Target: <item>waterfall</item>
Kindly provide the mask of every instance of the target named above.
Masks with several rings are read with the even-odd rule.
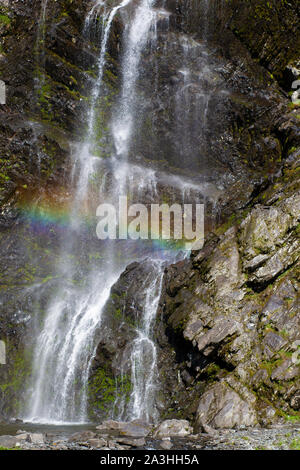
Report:
[[[109,12],[105,12],[102,19],[102,22],[104,26],[103,30],[104,30],[101,40],[101,45],[97,68],[98,68],[98,75],[95,86],[92,92],[92,103],[89,110],[88,117],[88,123],[87,142],[89,143],[93,135],[95,123],[96,102],[99,97],[100,92],[103,81],[103,75],[105,67],[106,61],[106,56],[107,48],[111,26],[116,15],[118,11],[122,8],[126,7],[132,0],[123,0],[120,5],[116,6]],[[94,9],[99,6],[103,6],[103,2],[98,2],[96,6],[92,9],[91,14],[88,15],[86,20],[85,29],[90,29],[91,25],[91,20],[93,17]]]
[[[165,262],[160,259],[152,259],[148,258],[143,264],[147,266],[148,272],[143,282],[139,287],[139,294],[143,294],[144,300],[141,313],[138,319],[135,333],[135,337],[130,345],[130,350],[129,357],[126,350],[122,361],[121,370],[121,376],[124,377],[124,367],[128,367],[127,363],[129,360],[130,366],[130,372],[132,388],[129,399],[122,392],[122,387],[117,395],[114,404],[113,417],[119,420],[123,420],[130,421],[140,419],[149,422],[156,422],[160,416],[157,407],[157,394],[159,390],[159,374],[157,360],[157,345],[156,345],[153,332],[161,295],[162,286]]]
[[[135,89],[139,74],[139,65],[142,52],[148,40],[151,27],[154,23],[155,15],[151,7],[155,0],[142,0],[136,9],[134,18],[128,30],[125,30],[125,38],[126,46],[122,64],[122,78],[121,95],[117,105],[117,111],[113,119],[112,128],[117,157],[125,161],[127,160],[131,141],[133,124],[135,119],[136,109],[136,94]]]
[[[76,252],[82,224],[80,213],[84,207],[89,193],[89,179],[100,160],[91,153],[91,146],[95,137],[96,107],[102,91],[108,41],[113,20],[118,11],[129,4],[131,0],[124,0],[119,5],[108,11],[104,8],[102,23],[101,45],[97,64],[98,68],[97,78],[91,94],[91,103],[87,113],[87,133],[82,143],[76,147],[73,157],[74,161],[72,173],[73,201],[69,216],[71,229],[68,239],[62,243],[60,258],[56,270],[61,283],[50,300],[42,327],[37,326],[38,331],[34,355],[33,374],[27,409],[23,417],[28,421],[45,422],[50,423],[85,422],[87,418],[87,385],[91,366],[96,349],[95,334],[100,328],[103,309],[109,297],[111,287],[117,280],[128,263],[136,258],[130,258],[117,262],[114,258],[114,247],[112,242],[103,249],[101,264],[88,272],[86,286],[80,288],[73,283],[83,274],[73,260]],[[123,83],[119,101],[120,115],[125,121],[126,133],[121,120],[115,121],[113,137],[116,145],[118,159],[126,163],[131,131],[134,119],[134,97],[140,57],[153,21],[149,2],[144,0],[136,9],[134,18],[125,34],[127,46],[123,58]],[[127,182],[127,172],[115,166],[113,176],[115,183],[110,189],[114,201],[119,192],[120,185],[126,195],[128,183],[133,187],[134,181]],[[86,16],[85,31],[89,30],[94,23],[94,16],[102,6],[102,2],[98,2]],[[155,194],[155,176],[153,171],[149,171],[149,182],[143,173],[145,186],[152,188]],[[145,322],[151,310],[151,318],[156,314],[155,308],[149,304],[151,297],[149,291],[149,300],[145,307]],[[149,381],[154,373],[154,345],[148,337],[153,350],[152,372],[148,375],[146,389],[150,391],[151,385]],[[137,175],[142,170],[132,165],[133,175]],[[138,332],[146,338],[147,330],[146,326]],[[142,389],[141,378],[136,381],[136,387]],[[133,404],[133,414],[137,413],[137,404]],[[120,153],[120,135],[124,146]],[[103,200],[107,197],[103,186]],[[139,180],[135,187],[139,189]],[[134,398],[133,403],[140,399]],[[137,398],[139,392],[134,392]]]
[[[133,389],[131,394],[126,417],[128,420],[141,419],[155,421],[158,417],[158,413],[155,407],[155,399],[157,394],[158,382],[157,357],[157,352],[156,345],[153,338],[153,328],[160,299],[163,276],[163,263],[156,260],[153,264],[154,277],[151,281],[148,276],[145,282],[145,301],[143,313],[137,332],[137,336],[132,345],[131,362],[131,377]]]
[[[201,44],[190,38],[183,36],[180,42],[182,53],[182,67],[180,71],[182,78],[182,85],[179,89],[175,97],[175,113],[177,117],[177,126],[179,139],[178,142],[178,151],[182,156],[182,158],[192,158],[197,139],[202,148],[204,154],[206,149],[207,125],[208,112],[212,91],[212,86],[209,87],[209,81],[211,80],[209,63],[208,62],[208,53],[205,44]],[[189,66],[191,61],[198,65],[197,75],[191,73]],[[199,142],[199,136],[201,137],[201,141]]]
[[[153,329],[161,292],[163,273],[163,255],[153,247],[150,253],[144,246],[132,249],[127,239],[118,247],[113,239],[102,244],[100,259],[86,268],[80,257],[86,248],[83,233],[86,228],[84,218],[94,211],[95,199],[115,203],[120,195],[130,194],[138,198],[138,202],[157,202],[159,194],[158,181],[167,181],[171,189],[178,188],[181,196],[183,188],[189,187],[194,194],[198,192],[194,182],[170,176],[131,161],[132,144],[136,124],[139,118],[139,107],[140,103],[138,83],[142,67],[143,52],[155,49],[158,35],[156,21],[162,16],[169,17],[153,9],[154,0],[142,0],[131,5],[131,0],[124,0],[110,10],[104,2],[97,1],[87,14],[83,34],[87,34],[99,24],[100,48],[97,63],[97,75],[90,96],[86,117],[87,126],[85,136],[72,153],[73,165],[71,176],[72,200],[69,210],[69,229],[61,243],[59,259],[55,267],[57,281],[49,297],[42,325],[37,319],[32,379],[28,391],[27,408],[23,416],[24,420],[44,423],[85,423],[88,418],[88,382],[101,331],[104,308],[109,298],[111,289],[127,266],[133,261],[142,261],[147,255],[152,267],[142,288],[145,296],[143,312],[136,329],[136,335],[131,345],[131,368],[132,390],[128,404],[120,405],[119,417],[130,419],[142,418],[151,421],[157,419],[156,396],[158,385],[157,351],[153,335]],[[114,19],[119,11],[126,11],[126,25],[124,29],[121,68],[121,85],[110,124],[111,136],[114,152],[108,163],[93,153],[96,136],[96,129],[99,103],[105,94],[104,80],[110,34]],[[100,189],[96,197],[91,188],[91,178],[97,168],[101,170],[99,185]],[[179,107],[185,104],[192,108],[189,95],[184,94],[178,98]],[[189,138],[188,129],[184,128],[182,149]],[[174,261],[178,253],[168,255],[170,262]],[[45,17],[46,5],[44,1],[41,17]],[[122,258],[116,255],[122,251]],[[191,86],[189,80],[184,85]],[[100,13],[100,21],[96,20]]]
[[[44,81],[44,71],[43,71],[45,63],[44,45],[45,41],[46,31],[46,20],[47,12],[48,0],[42,0],[41,5],[41,9],[40,16],[38,22],[38,31],[35,50],[35,57],[36,65],[38,69],[38,76],[36,79],[36,89],[38,90],[42,88]]]
[[[93,171],[95,160],[89,149],[93,136],[96,112],[96,106],[101,90],[106,59],[106,49],[113,19],[119,9],[127,5],[131,0],[124,0],[121,4],[104,14],[103,19],[104,28],[98,62],[98,75],[92,93],[91,105],[88,111],[88,130],[84,142],[76,148],[73,172],[74,198],[70,213],[71,232],[67,241],[62,243],[60,259],[57,269],[61,284],[53,296],[48,306],[43,326],[38,335],[35,347],[32,380],[27,409],[24,415],[24,420],[50,423],[83,422],[87,420],[87,385],[91,363],[96,346],[94,336],[101,323],[101,313],[109,297],[110,289],[126,266],[126,261],[120,266],[112,264],[112,247],[106,249],[101,267],[93,269],[88,275],[87,288],[80,289],[74,285],[75,280],[82,274],[73,260],[76,250],[82,222],[79,216],[80,209],[88,195],[89,189],[89,178]],[[85,28],[89,28],[92,21],[95,8],[87,16]]]

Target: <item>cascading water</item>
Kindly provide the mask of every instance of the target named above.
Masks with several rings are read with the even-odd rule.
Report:
[[[161,294],[161,290],[163,278],[163,263],[158,261],[153,261],[153,269],[155,276],[153,280],[147,278],[145,282],[145,301],[143,315],[137,333],[137,337],[134,341],[132,346],[131,361],[131,377],[133,388],[128,406],[127,419],[143,419],[147,421],[158,418],[157,411],[155,408],[155,399],[158,386],[157,353],[156,346],[153,337],[153,326],[155,319]],[[145,377],[145,371],[147,371],[147,375]]]
[[[132,129],[135,117],[136,109],[136,97],[135,88],[139,73],[139,66],[141,54],[149,38],[149,33],[155,17],[154,13],[152,9],[153,0],[142,0],[140,4],[137,6],[134,18],[129,28],[125,31],[126,39],[126,46],[122,64],[122,83],[121,94],[117,108],[117,112],[112,124],[113,135],[117,157],[122,158],[123,162],[127,160],[130,145],[130,141],[132,134]]]
[[[36,64],[38,68],[38,76],[36,79],[36,88],[41,90],[44,80],[44,70],[45,60],[44,47],[46,32],[46,22],[47,12],[48,0],[42,0],[41,11],[38,23],[38,31],[35,52],[35,56]]]
[[[157,393],[159,389],[159,373],[157,363],[157,347],[155,341],[153,332],[161,294],[165,262],[161,260],[149,258],[143,262],[143,267],[148,271],[144,279],[138,290],[140,295],[144,298],[142,307],[135,331],[135,337],[130,345],[130,353],[124,355],[123,361],[126,368],[128,368],[127,360],[131,365],[129,365],[132,388],[129,398],[122,393],[117,396],[115,401],[113,417],[121,420],[125,420],[129,421],[137,419],[147,421],[155,422],[159,416],[157,405]],[[124,369],[122,364],[122,372],[121,376],[124,377]],[[135,304],[131,307],[135,310]]]
[[[140,202],[158,202],[158,180],[163,180],[173,188],[177,188],[181,198],[187,187],[196,193],[197,188],[193,182],[181,180],[179,176],[173,178],[130,161],[135,124],[139,117],[139,97],[137,84],[140,74],[142,55],[148,45],[151,51],[156,47],[157,35],[156,20],[169,16],[153,9],[154,0],[141,0],[127,12],[127,22],[123,35],[122,79],[120,92],[115,104],[111,125],[111,136],[115,152],[108,167],[103,159],[99,159],[94,153],[99,102],[104,92],[104,75],[111,28],[115,16],[130,4],[132,0],[124,0],[109,11],[102,1],[97,1],[86,17],[85,35],[100,23],[101,46],[97,63],[98,73],[90,97],[90,103],[87,113],[87,128],[85,136],[73,153],[72,188],[72,200],[69,210],[69,227],[68,238],[62,242],[59,259],[55,270],[58,280],[55,291],[50,297],[42,326],[36,324],[37,336],[34,352],[33,374],[29,392],[28,405],[23,417],[27,421],[52,423],[83,422],[87,420],[88,393],[87,388],[89,377],[99,338],[103,311],[109,297],[111,288],[129,263],[135,260],[142,260],[147,256],[152,267],[143,287],[145,295],[143,313],[136,330],[136,336],[131,345],[131,368],[132,390],[128,404],[121,406],[118,416],[129,420],[139,418],[154,421],[157,417],[155,397],[158,386],[157,353],[152,330],[160,298],[163,273],[163,254],[141,248],[137,254],[126,240],[122,245],[122,258],[116,257],[117,249],[114,240],[101,245],[101,256],[85,270],[76,256],[83,249],[82,238],[86,217],[94,210],[95,196],[91,189],[91,179],[96,169],[101,170],[102,178],[99,182],[100,192],[97,196],[102,201],[117,203],[119,195],[129,194]],[[178,256],[169,254],[169,262]],[[101,13],[101,22],[94,18]]]
[[[91,105],[88,111],[88,131],[83,143],[76,148],[73,171],[74,197],[70,213],[70,224],[73,230],[67,243],[63,243],[60,260],[57,270],[62,283],[58,291],[49,303],[43,327],[39,334],[35,348],[34,363],[34,371],[28,408],[24,417],[27,421],[50,422],[54,423],[67,422],[82,422],[86,420],[86,412],[87,400],[86,387],[89,375],[90,366],[94,353],[95,345],[93,340],[95,333],[101,322],[101,312],[109,296],[110,289],[130,260],[125,261],[119,266],[112,261],[113,247],[109,246],[102,255],[101,269],[92,270],[88,277],[88,288],[78,289],[71,285],[78,276],[78,267],[72,262],[72,256],[76,248],[76,238],[80,236],[81,218],[78,213],[88,196],[89,188],[89,179],[94,170],[94,165],[100,161],[90,153],[90,147],[93,143],[97,103],[101,90],[106,59],[106,51],[111,26],[116,13],[131,1],[125,0],[109,12],[104,11],[100,54],[98,61],[98,75],[92,92]],[[138,70],[139,56],[145,42],[144,39],[152,21],[144,22],[149,12],[148,3],[144,1],[137,11],[129,32],[130,44],[125,54],[124,64],[129,59],[130,67],[124,67],[124,85],[121,97],[121,107],[124,113],[128,112],[131,124],[133,119],[131,98]],[[94,19],[93,15],[101,5],[99,1],[87,17],[85,28],[87,31]],[[126,172],[117,174],[118,181],[126,187]],[[130,130],[127,126],[126,146],[129,142]],[[118,194],[117,185],[111,192]],[[119,159],[125,160],[125,155],[118,155]]]
[[[86,406],[87,398],[86,389],[90,366],[95,346],[93,339],[95,332],[101,321],[101,312],[109,296],[111,286],[115,283],[126,264],[121,266],[114,266],[111,262],[112,247],[107,250],[100,270],[89,272],[87,289],[79,290],[72,285],[78,276],[78,267],[72,261],[73,251],[76,251],[76,240],[80,235],[80,208],[84,203],[89,191],[89,178],[93,171],[96,158],[89,152],[89,147],[93,139],[93,134],[95,123],[95,107],[101,91],[107,43],[112,22],[115,15],[119,9],[128,4],[130,0],[125,0],[118,6],[108,13],[104,13],[104,31],[102,35],[101,47],[98,65],[98,76],[93,89],[91,104],[88,114],[88,129],[87,136],[83,144],[77,147],[74,161],[73,174],[75,190],[73,202],[70,213],[70,224],[73,230],[67,242],[62,244],[61,259],[57,268],[62,284],[49,304],[43,328],[38,337],[35,349],[31,395],[25,417],[26,421],[51,422],[55,423],[64,422],[82,422],[86,420]],[[86,30],[93,19],[93,14],[89,14],[86,23]]]

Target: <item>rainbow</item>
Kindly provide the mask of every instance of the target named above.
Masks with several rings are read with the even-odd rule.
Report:
[[[72,195],[64,189],[57,189],[54,193],[50,194],[46,193],[35,195],[33,194],[23,193],[19,200],[18,206],[18,211],[22,219],[29,227],[32,232],[38,235],[58,235],[75,230],[72,221],[74,216]],[[143,246],[147,252],[156,251],[181,251],[185,250],[185,240],[164,240],[160,237],[154,240],[138,240],[130,242],[137,244],[138,252]],[[96,238],[96,228],[98,220],[94,210],[93,214],[87,203],[82,203],[80,213],[76,212],[76,218],[79,222],[76,229],[78,232],[78,226],[82,236],[86,233],[90,234],[94,231]],[[117,240],[117,242],[124,242],[124,240]]]

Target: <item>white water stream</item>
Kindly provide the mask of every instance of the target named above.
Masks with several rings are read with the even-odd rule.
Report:
[[[78,215],[88,202],[90,180],[100,159],[92,154],[97,116],[97,103],[102,94],[108,44],[113,20],[119,12],[129,6],[132,0],[124,0],[110,10],[99,0],[88,13],[85,22],[85,32],[96,25],[95,15],[101,14],[101,43],[97,66],[98,72],[91,95],[90,105],[87,114],[87,131],[82,143],[75,148],[72,178],[74,197],[70,215],[71,237],[61,247],[60,261],[57,265],[57,275],[60,279],[60,284],[53,294],[48,304],[43,323],[37,327],[32,379],[28,393],[27,408],[22,419],[32,422],[57,424],[68,423],[83,423],[87,421],[87,385],[93,360],[97,346],[96,335],[101,327],[102,313],[109,297],[111,288],[129,263],[134,260],[130,252],[126,257],[126,244],[122,261],[116,258],[114,242],[105,244],[101,253],[101,264],[91,268],[84,286],[78,285],[77,280],[81,275],[80,268],[74,259],[83,219]],[[115,152],[111,159],[110,201],[134,191],[142,198],[146,191],[154,201],[157,194],[157,176],[155,171],[132,164],[129,160],[138,105],[137,88],[142,53],[147,46],[154,48],[157,37],[156,20],[162,15],[153,8],[154,0],[141,0],[130,6],[129,19],[123,34],[124,47],[121,69],[122,82],[111,124],[112,136]],[[126,413],[126,420],[141,418],[148,420],[156,420],[155,397],[158,385],[157,356],[156,346],[153,337],[153,326],[160,298],[163,274],[163,263],[154,252],[152,262],[152,275],[144,281],[145,300],[142,317],[136,331],[136,337],[132,345],[131,362],[132,391]],[[103,202],[107,197],[105,171],[100,189],[100,197]],[[45,24],[47,2],[43,2],[42,19]]]

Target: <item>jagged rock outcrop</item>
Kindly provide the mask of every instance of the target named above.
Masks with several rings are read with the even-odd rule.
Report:
[[[298,416],[299,406],[300,369],[297,348],[300,341],[299,258],[299,151],[294,151],[284,164],[282,176],[278,177],[273,184],[257,195],[249,207],[238,213],[215,233],[208,236],[204,248],[199,252],[193,254],[191,259],[183,261],[166,269],[155,336],[158,345],[161,392],[159,405],[165,417],[194,419],[196,428],[200,430],[265,425],[283,420],[289,415]],[[117,370],[120,364],[124,365],[131,354],[128,346],[134,337],[134,323],[139,316],[142,287],[147,271],[147,262],[132,264],[114,287],[108,309],[116,320],[122,311],[123,321],[120,328],[110,326],[99,345],[98,356],[105,358],[95,365],[95,372],[106,365],[113,377],[119,376]]]
[[[224,233],[211,235],[203,249],[198,253],[194,253],[191,260],[167,269],[165,280],[165,293],[161,304],[166,325],[165,333],[176,352],[185,347],[177,367],[183,381],[189,376],[188,388],[204,380],[205,386],[195,416],[196,422],[199,427],[206,425],[217,428],[270,423],[285,415],[297,415],[299,408],[300,373],[298,348],[300,337],[299,263],[300,251],[299,247],[300,189],[298,173],[299,169],[299,150],[284,165],[283,176],[258,196],[252,206],[246,209],[245,214],[238,214]],[[194,398],[186,405],[179,400],[183,414],[188,415],[190,408],[194,409]],[[161,368],[165,369],[162,356]]]

